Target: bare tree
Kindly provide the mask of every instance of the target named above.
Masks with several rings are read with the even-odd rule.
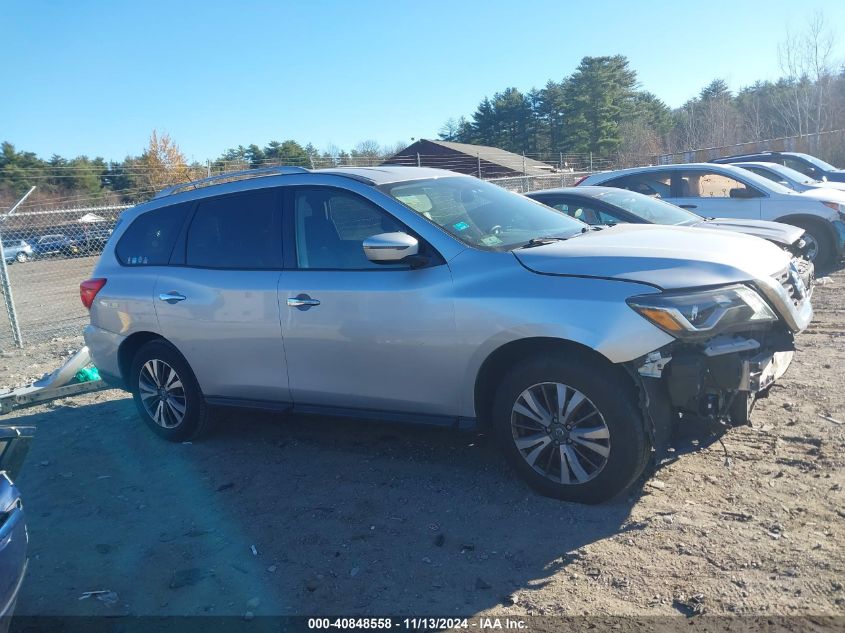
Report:
[[[787,128],[794,134],[803,135],[823,131],[830,116],[828,96],[834,75],[832,56],[834,33],[828,28],[823,13],[816,12],[802,33],[796,34],[788,30],[784,41],[778,45],[778,60],[784,76],[782,83],[783,90],[777,92],[773,102]]]

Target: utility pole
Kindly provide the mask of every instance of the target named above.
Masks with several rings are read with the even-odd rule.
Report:
[[[19,325],[7,268],[5,251],[2,239],[2,234],[0,234],[0,275],[4,297],[4,301],[15,344],[19,349],[23,346],[22,341],[22,337]],[[4,223],[26,199],[32,194],[36,187],[33,185],[25,195],[17,201],[3,217]]]

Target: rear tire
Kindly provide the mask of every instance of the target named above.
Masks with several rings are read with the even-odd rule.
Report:
[[[135,404],[142,419],[156,434],[170,441],[183,441],[199,437],[207,429],[209,418],[208,408],[195,376],[187,362],[175,347],[163,340],[154,340],[143,345],[135,355],[130,368],[130,386]]]
[[[530,486],[543,495],[559,499],[594,504],[611,499],[634,483],[646,467],[651,448],[637,401],[635,387],[619,369],[581,355],[574,355],[567,358],[529,359],[513,368],[504,378],[498,387],[493,407],[493,431],[510,464]]]

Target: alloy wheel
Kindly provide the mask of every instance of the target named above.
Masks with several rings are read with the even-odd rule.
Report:
[[[576,389],[561,383],[548,382],[536,384],[524,390],[513,405],[511,417],[511,428],[514,442],[523,459],[536,471],[547,478],[562,484],[583,484],[595,478],[604,468],[607,463],[611,448],[609,429],[601,413],[585,395]]]
[[[139,376],[139,394],[145,410],[155,423],[164,428],[175,428],[181,423],[185,415],[187,403],[183,385],[180,378],[174,368],[166,362],[156,359],[151,359],[144,363]]]

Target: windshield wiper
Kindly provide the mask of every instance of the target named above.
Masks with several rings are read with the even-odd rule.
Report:
[[[591,229],[584,228],[579,232],[566,237],[554,236],[544,236],[530,239],[528,242],[517,248],[529,248],[549,244],[558,241],[565,241],[574,237],[577,237],[585,233]]]

